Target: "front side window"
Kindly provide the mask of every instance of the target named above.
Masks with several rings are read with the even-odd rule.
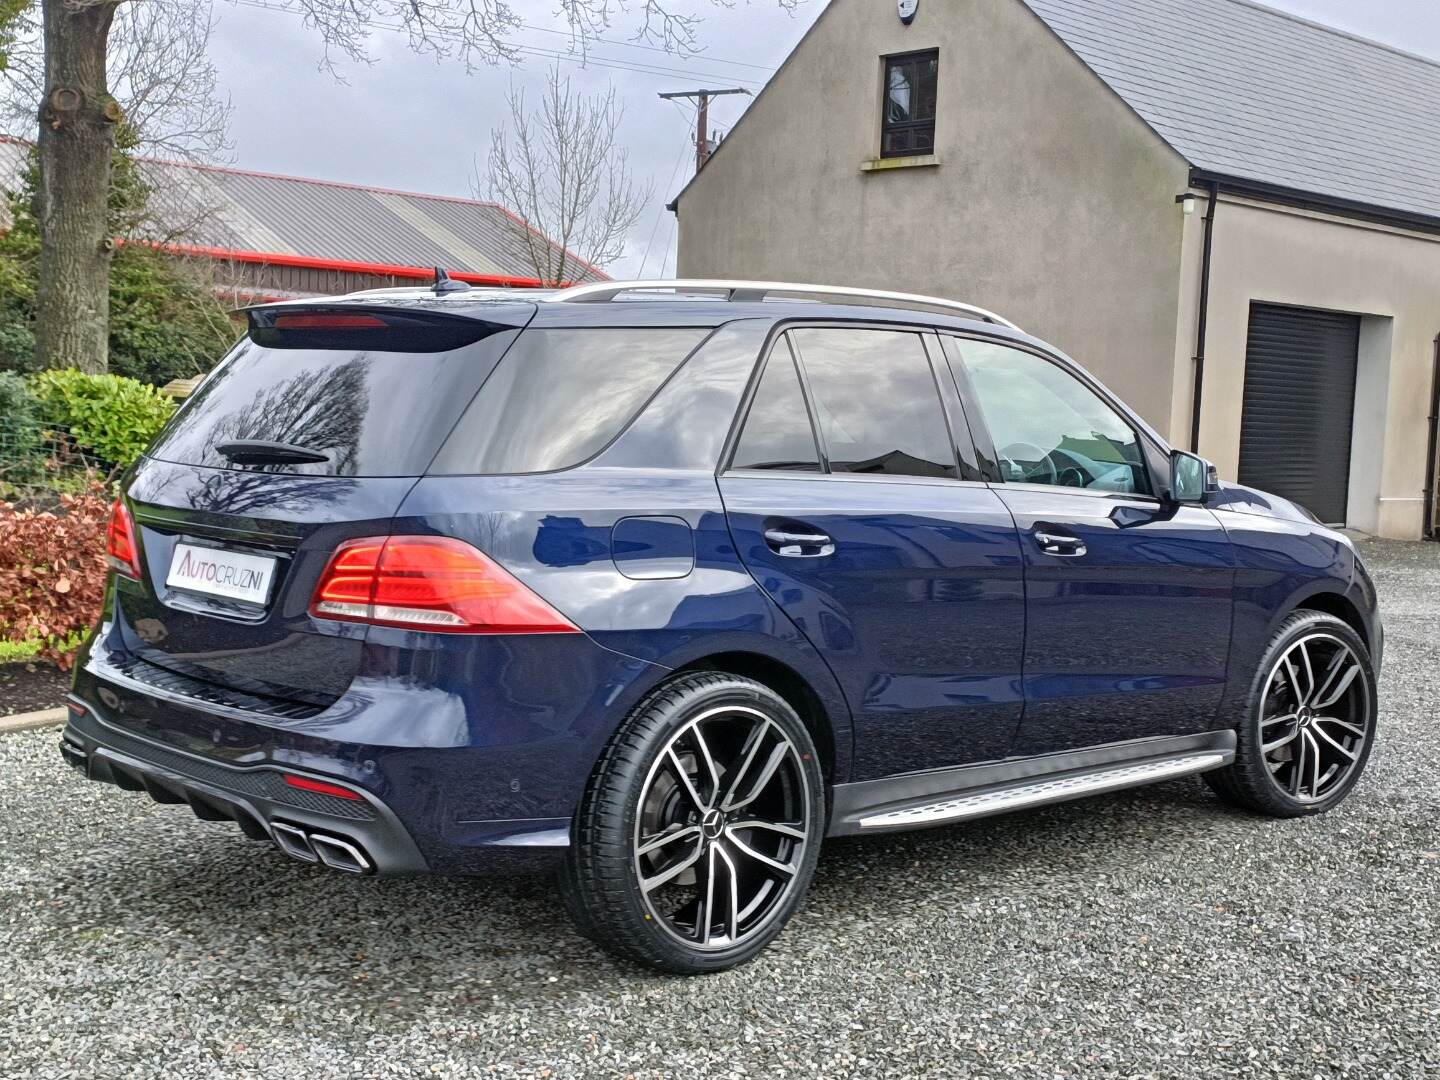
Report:
[[[819,472],[821,467],[815,440],[803,394],[789,346],[783,339],[772,352],[760,381],[733,458],[732,467],[742,469]]]
[[[792,330],[791,337],[810,390],[818,427],[831,472],[900,476],[958,478],[957,461],[934,375],[920,334],[910,332],[861,329],[817,328]]]
[[[961,340],[956,345],[993,439],[1004,480],[1013,483],[1029,483],[1136,494],[1150,494],[1150,486],[1139,436],[1120,414],[1081,381],[1060,366],[1031,353],[986,342]]]
[[[933,154],[935,147],[935,127],[938,81],[938,51],[932,51],[885,58],[885,88],[881,156],[885,158]]]

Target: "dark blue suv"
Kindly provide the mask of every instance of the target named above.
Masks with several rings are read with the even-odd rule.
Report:
[[[552,866],[579,927],[615,953],[678,972],[716,971],[749,959],[776,935],[803,899],[824,837],[921,828],[1202,772],[1223,800],[1282,818],[1324,812],[1349,794],[1374,744],[1381,633],[1374,588],[1350,542],[1286,500],[1216,481],[1213,468],[1168,444],[1072,361],[987,311],[932,298],[759,282],[599,284],[550,294],[399,290],[252,308],[248,335],[201,386],[128,477],[110,529],[111,580],[101,622],[80,656],[62,752],[84,774],[228,821],[298,859],[351,873],[479,873]]]

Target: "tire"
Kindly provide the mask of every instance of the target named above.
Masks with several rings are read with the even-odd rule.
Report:
[[[1302,609],[1284,619],[1263,655],[1249,690],[1244,720],[1238,730],[1236,759],[1230,766],[1204,774],[1208,784],[1223,801],[1265,815],[1288,819],[1325,813],[1346,798],[1362,774],[1375,741],[1377,712],[1376,679],[1368,648],[1352,628],[1334,616]],[[1333,702],[1328,700],[1343,683],[1343,689]]]
[[[698,974],[726,970],[748,961],[766,947],[799,908],[812,878],[825,826],[823,779],[811,735],[793,709],[775,692],[755,680],[722,673],[701,672],[678,677],[650,694],[626,719],[606,747],[590,779],[575,818],[560,885],[577,929],[616,955],[673,973]]]

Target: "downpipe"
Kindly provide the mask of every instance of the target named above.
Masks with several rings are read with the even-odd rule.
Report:
[[[1437,530],[1436,509],[1437,452],[1440,452],[1440,334],[1437,334],[1432,372],[1431,400],[1428,421],[1428,441],[1425,486],[1423,496],[1423,538],[1430,541],[1440,540],[1440,530]]]

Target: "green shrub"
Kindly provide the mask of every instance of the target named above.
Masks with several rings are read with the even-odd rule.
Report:
[[[41,437],[40,404],[23,377],[9,372],[0,372],[0,481],[14,486],[35,483],[42,475],[45,453]]]
[[[150,386],[122,376],[89,374],[75,370],[41,372],[31,377],[31,385],[41,404],[41,414],[44,421],[66,429],[75,442],[112,466],[125,467],[138,458],[173,413],[175,405]]]

